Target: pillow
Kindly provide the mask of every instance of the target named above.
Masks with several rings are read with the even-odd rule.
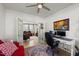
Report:
[[[5,56],[2,52],[1,50],[0,52],[0,56]]]
[[[4,43],[1,39],[0,41],[0,44]]]
[[[18,49],[15,44],[14,44],[11,42],[6,42],[1,44],[0,45],[0,51],[2,51],[2,53],[6,56],[10,56]]]

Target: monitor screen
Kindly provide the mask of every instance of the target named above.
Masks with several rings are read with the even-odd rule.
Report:
[[[66,32],[61,31],[57,31],[56,34],[56,35],[61,36],[66,36]]]

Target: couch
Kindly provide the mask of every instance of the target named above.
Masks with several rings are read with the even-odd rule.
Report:
[[[11,55],[14,56],[25,56],[24,49],[24,48],[21,44],[20,46],[18,42],[12,42],[19,48]],[[0,50],[0,56],[5,56],[5,55],[1,53],[1,52]],[[5,43],[1,40],[0,40],[0,44]]]

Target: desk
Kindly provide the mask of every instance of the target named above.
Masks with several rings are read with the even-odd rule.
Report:
[[[53,39],[60,41],[59,48],[60,48],[70,53],[72,57],[75,53],[75,40],[63,37],[54,36]]]

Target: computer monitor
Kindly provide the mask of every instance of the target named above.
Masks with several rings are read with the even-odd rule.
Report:
[[[66,36],[66,32],[62,31],[57,31],[56,30],[55,35],[62,36]]]

